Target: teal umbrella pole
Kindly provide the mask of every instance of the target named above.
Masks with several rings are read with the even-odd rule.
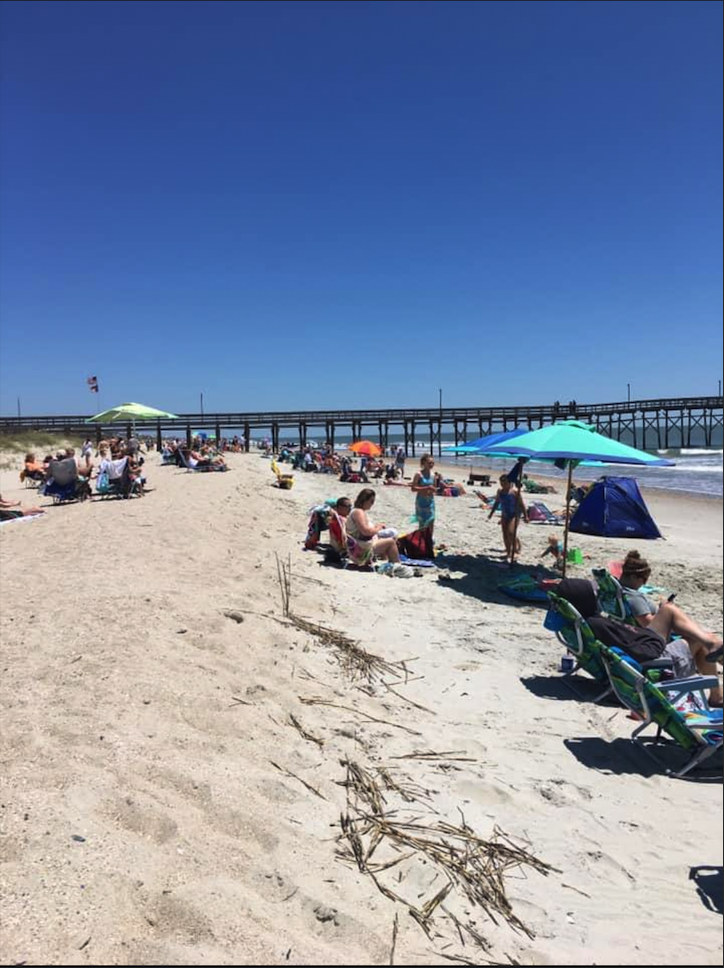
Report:
[[[570,510],[572,483],[573,462],[569,462],[568,467],[566,498],[566,505],[565,520],[564,537],[563,560],[562,577],[566,578],[570,518]]]
[[[510,565],[513,566],[515,562],[517,543],[518,539],[519,515],[516,513],[514,525],[512,549],[510,559]],[[518,493],[522,504],[522,487],[523,467],[526,461],[522,458],[519,458],[519,463],[521,464],[519,482],[517,486],[518,488]]]

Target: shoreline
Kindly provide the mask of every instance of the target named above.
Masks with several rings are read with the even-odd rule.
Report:
[[[444,458],[435,458],[436,467],[447,477],[452,477],[467,487],[466,481],[468,473],[487,473],[491,478],[491,487],[497,487],[497,481],[502,471],[498,469],[491,469],[489,465],[458,465],[447,463]],[[687,500],[724,503],[724,495],[711,494],[643,485],[639,480],[639,486],[643,495],[650,494],[656,497],[680,497]],[[537,471],[529,475],[547,485],[552,485],[562,489],[556,493],[547,495],[549,497],[564,496],[565,478],[548,476]],[[635,476],[635,473],[626,474],[629,469],[634,473],[636,468],[629,465],[620,465],[620,476]],[[611,468],[601,469],[601,477],[605,472],[610,476],[616,476],[616,468],[611,464]],[[407,473],[410,462],[409,457],[406,466],[406,477],[412,478],[412,474]],[[537,498],[535,494],[524,495],[524,499]],[[574,474],[573,483],[590,483],[590,481],[577,481]],[[538,495],[544,501],[546,495]]]

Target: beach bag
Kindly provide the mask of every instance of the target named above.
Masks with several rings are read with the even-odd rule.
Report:
[[[414,531],[397,539],[398,548],[400,553],[411,559],[432,559],[434,556],[434,550],[432,534],[432,528],[429,526]]]
[[[617,647],[641,664],[660,658],[665,648],[665,640],[654,631],[625,624],[616,620],[599,617],[591,617],[588,621],[591,628],[598,639],[609,647]]]
[[[107,492],[110,486],[108,474],[105,470],[100,472],[97,476],[96,483],[96,488],[98,492]]]

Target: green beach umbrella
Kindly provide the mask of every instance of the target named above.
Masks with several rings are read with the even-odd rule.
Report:
[[[638,466],[673,466],[673,462],[652,455],[595,432],[593,426],[576,420],[570,420],[547,426],[487,448],[485,453],[490,456],[513,456],[525,459],[551,460],[561,468],[568,468],[568,480],[566,502],[563,575],[565,577],[570,515],[570,497],[573,469],[580,463],[592,461],[610,464],[620,464]]]
[[[141,404],[132,402],[121,404],[90,418],[85,422],[106,423],[121,421],[131,422],[156,419],[179,419],[176,415]]]

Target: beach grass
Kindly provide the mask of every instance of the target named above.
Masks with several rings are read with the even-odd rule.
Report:
[[[0,434],[0,470],[7,471],[18,470],[22,465],[21,457],[30,452],[35,453],[37,458],[42,460],[46,453],[70,446],[80,449],[81,443],[80,438],[44,431],[29,431],[21,434]]]

